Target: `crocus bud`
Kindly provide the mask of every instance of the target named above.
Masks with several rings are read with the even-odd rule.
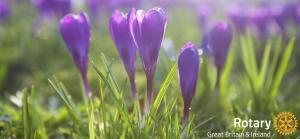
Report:
[[[136,47],[135,45],[132,37],[129,30],[129,26],[127,18],[128,17],[119,11],[117,9],[110,18],[109,25],[111,36],[118,50],[120,56],[122,60],[129,78],[131,85],[131,89],[133,98],[136,98],[137,95],[136,90],[135,78],[136,64]]]
[[[147,90],[146,111],[147,111],[150,105],[150,103],[152,96],[152,87],[154,74],[156,69],[157,61],[166,26],[167,20],[167,16],[164,11],[160,8],[152,8],[146,12],[142,10],[138,10],[132,9],[129,14],[129,23],[130,31],[133,37],[135,43],[139,51],[143,65],[144,70],[146,74],[147,82]]]
[[[78,70],[80,71],[86,94],[89,96],[92,96],[88,82],[87,76],[88,64],[88,55],[90,43],[90,29],[88,21],[84,13],[78,14],[80,15],[69,14],[63,17],[60,21],[60,30],[62,37],[65,42],[68,49],[73,58],[73,60]]]
[[[248,23],[248,16],[246,12],[245,13],[245,9],[240,8],[240,6],[234,5],[229,8],[231,9],[228,9],[228,16],[231,21],[235,27],[239,32],[244,33],[246,29],[246,27]]]
[[[10,7],[8,3],[7,4],[6,0],[1,0],[0,3],[0,22],[9,20],[10,16]]]
[[[218,85],[220,77],[221,71],[226,61],[227,56],[230,46],[232,39],[232,34],[233,36],[232,30],[229,24],[225,22],[217,22],[213,27],[210,32],[209,43],[212,49],[212,53],[214,58],[214,62],[216,66],[218,74],[217,79],[217,85]]]
[[[269,19],[268,12],[264,9],[254,9],[253,11],[252,9],[251,15],[251,19],[253,24],[254,24],[258,31],[259,35],[261,39],[262,40],[266,40],[267,38],[268,31],[267,28],[269,23]]]
[[[199,63],[199,57],[198,50],[196,49],[194,44],[190,43],[186,43],[182,49],[178,59],[178,69],[180,85],[183,98],[184,102],[183,122],[186,123],[188,119],[190,105],[191,105],[192,98],[193,98],[195,94],[198,77]]]

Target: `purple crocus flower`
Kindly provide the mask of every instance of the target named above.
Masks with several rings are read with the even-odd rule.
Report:
[[[217,76],[217,87],[219,84],[220,77],[221,75],[221,71],[226,61],[227,56],[230,46],[232,39],[232,34],[233,36],[232,30],[229,24],[225,22],[217,22],[213,27],[210,32],[209,43],[212,49],[212,53],[214,58],[214,62],[216,66],[218,75]]]
[[[59,17],[64,15],[70,12],[71,10],[71,1],[69,0],[32,0],[32,2],[36,7],[41,15],[46,16],[59,16]]]
[[[120,56],[122,60],[129,78],[131,85],[131,89],[133,98],[136,98],[137,96],[135,80],[136,62],[136,47],[134,43],[133,39],[129,30],[129,26],[127,18],[128,17],[119,11],[117,9],[110,18],[109,25],[110,32],[113,40],[118,50]]]
[[[90,29],[88,21],[84,13],[80,13],[79,15],[69,14],[63,17],[60,21],[60,31],[63,38],[71,55],[72,55],[73,59],[74,62],[80,72],[87,96],[91,96],[92,94],[89,86],[87,77],[88,65],[88,55],[90,44]]]
[[[1,0],[0,3],[0,23],[1,21],[5,21],[9,20],[11,12],[10,14],[10,7],[6,0]]]
[[[167,20],[167,16],[164,11],[160,8],[155,7],[151,9],[146,12],[142,10],[138,10],[132,9],[129,14],[129,27],[135,43],[139,51],[142,61],[147,80],[147,94],[146,107],[146,111],[148,111],[152,97],[152,91],[153,79],[156,68],[157,62],[158,57],[166,26]]]
[[[228,16],[231,21],[236,28],[239,32],[244,33],[246,31],[246,27],[248,23],[248,16],[246,12],[245,13],[245,9],[240,8],[240,6],[235,5],[231,6],[228,10]]]
[[[255,9],[253,10],[252,10],[251,14],[251,18],[252,22],[258,30],[259,35],[262,40],[266,40],[268,32],[267,28],[269,23],[269,19],[268,12],[264,9]]]
[[[198,77],[199,63],[199,57],[198,50],[196,49],[194,44],[190,43],[186,43],[182,49],[178,59],[178,69],[180,85],[182,94],[184,101],[184,105],[183,122],[186,123],[188,119],[189,113],[189,109],[191,104],[192,98],[193,98],[195,94]]]

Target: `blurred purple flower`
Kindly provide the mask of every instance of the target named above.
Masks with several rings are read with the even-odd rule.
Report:
[[[11,11],[9,3],[5,0],[0,0],[0,22],[9,20],[11,12]]]
[[[140,6],[141,2],[141,0],[121,0],[120,3],[121,9],[122,7],[125,8],[138,8]]]
[[[299,5],[295,2],[287,2],[284,6],[283,8],[286,20],[291,20],[295,22],[297,22],[297,16],[296,18],[297,14],[297,5]]]
[[[259,8],[257,9],[253,9],[251,12],[251,20],[253,24],[254,24],[258,31],[259,35],[262,40],[266,40],[267,38],[268,31],[267,28],[269,24],[269,18],[268,13],[266,9]]]
[[[296,18],[295,16],[296,20],[296,23],[299,27],[300,25],[300,5],[298,5],[296,12]]]
[[[71,1],[69,0],[32,0],[32,2],[34,5],[38,10],[40,14],[40,15],[47,16],[56,16],[60,17],[66,15],[64,14],[68,14],[71,10]]]
[[[99,17],[101,12],[100,9],[101,11],[101,5],[102,7],[105,3],[101,0],[87,0],[87,4],[89,8],[90,14],[92,19],[96,19],[96,21]]]
[[[246,30],[246,25],[247,27],[249,17],[248,16],[245,10],[245,8],[242,9],[241,6],[235,5],[231,6],[228,10],[228,16],[231,21],[236,28],[239,32],[244,33]]]
[[[202,6],[198,6],[197,9],[197,15],[199,24],[201,28],[201,29],[205,30],[207,28],[209,20],[212,14],[211,7],[210,7],[207,5],[200,5]]]
[[[152,91],[153,79],[156,68],[158,58],[161,45],[163,39],[167,21],[167,16],[164,11],[160,8],[155,7],[151,9],[146,12],[142,10],[138,10],[132,9],[129,14],[129,27],[135,43],[139,51],[142,61],[144,70],[146,74],[147,82],[147,90],[146,111],[147,111],[150,105],[150,104],[152,97]]]
[[[60,30],[62,37],[66,44],[69,51],[73,58],[73,60],[77,68],[80,72],[87,96],[91,96],[92,94],[89,86],[87,77],[88,63],[88,56],[90,44],[90,29],[88,21],[84,13],[80,13],[79,15],[69,14],[63,17],[60,21]]]
[[[188,119],[190,105],[191,105],[192,98],[193,98],[195,94],[198,77],[199,63],[199,59],[198,50],[196,49],[194,44],[190,43],[186,43],[182,49],[178,59],[178,69],[180,84],[182,94],[184,101],[184,105],[183,122],[186,123]]]
[[[218,75],[217,76],[217,85],[218,87],[220,77],[221,75],[221,71],[226,61],[228,53],[231,43],[233,34],[232,31],[231,27],[228,23],[224,22],[219,22],[215,24],[210,32],[209,41],[209,43],[212,49],[212,53],[214,58],[214,60],[217,70]]]
[[[127,18],[128,17],[119,11],[117,9],[110,18],[109,25],[111,36],[118,50],[120,57],[121,57],[127,73],[131,84],[131,89],[133,98],[136,98],[137,96],[135,80],[136,62],[136,47],[135,45],[132,37],[129,30],[129,26]]]
[[[286,24],[286,23],[288,20],[288,13],[286,13],[283,7],[276,5],[278,6],[272,6],[270,9],[270,15],[276,23],[278,25],[280,33],[284,36],[286,36],[285,28]]]

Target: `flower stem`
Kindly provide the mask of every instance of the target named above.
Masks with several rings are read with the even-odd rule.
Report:
[[[133,100],[135,100],[139,97],[137,97],[137,93],[135,79],[133,76],[132,78],[130,78],[131,89],[131,93]]]
[[[150,109],[150,105],[152,100],[152,89],[153,81],[153,77],[149,76],[147,78],[147,95],[146,102],[146,106],[145,110],[147,114],[149,110]]]
[[[83,83],[85,92],[86,94],[86,96],[91,97],[92,96],[92,92],[91,92],[88,80],[86,75],[83,75],[82,78]]]
[[[183,124],[186,125],[188,121],[189,114],[190,108],[190,102],[185,101],[184,104],[183,118]]]

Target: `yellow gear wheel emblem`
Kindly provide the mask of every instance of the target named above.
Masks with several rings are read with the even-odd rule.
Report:
[[[296,130],[298,125],[297,123],[297,119],[296,118],[292,113],[288,112],[282,112],[278,114],[277,117],[274,118],[274,125],[275,129],[279,134],[284,135],[289,135],[295,133]]]

